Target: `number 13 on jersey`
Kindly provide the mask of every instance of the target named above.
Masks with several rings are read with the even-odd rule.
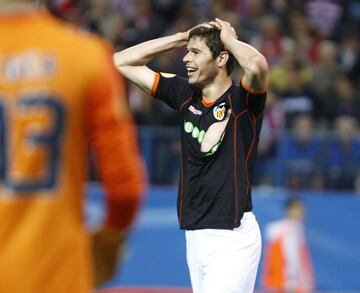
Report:
[[[59,154],[64,123],[64,108],[55,98],[48,96],[44,97],[24,97],[20,99],[13,109],[7,109],[10,107],[0,101],[0,183],[6,188],[11,190],[16,193],[29,193],[43,191],[48,191],[56,186],[59,161]]]

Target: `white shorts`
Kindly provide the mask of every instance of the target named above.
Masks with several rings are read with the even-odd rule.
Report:
[[[215,229],[187,230],[185,234],[186,238],[187,259],[193,291],[193,293],[252,293],[254,289],[255,281],[261,253],[261,237],[259,227],[253,212],[245,212],[239,227],[232,230]]]

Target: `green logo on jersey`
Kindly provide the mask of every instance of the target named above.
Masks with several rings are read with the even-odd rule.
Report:
[[[199,134],[198,139],[199,144],[201,144],[204,138],[206,132],[203,130],[201,130]]]
[[[196,139],[200,145],[202,143],[205,136],[206,132],[205,130],[201,130],[196,126],[194,126],[191,122],[187,121],[184,121],[184,131],[189,134],[191,134],[192,138]],[[206,156],[209,156],[214,154],[218,149],[222,141],[224,134],[224,132],[219,142],[212,147],[206,154]]]
[[[198,127],[195,126],[192,132],[192,137],[196,139],[199,137],[200,131],[198,128]]]
[[[184,129],[186,133],[191,133],[193,131],[194,127],[192,123],[190,122],[185,122],[184,125]]]

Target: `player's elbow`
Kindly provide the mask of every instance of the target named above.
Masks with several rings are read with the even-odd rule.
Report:
[[[268,73],[269,69],[269,66],[267,62],[265,57],[262,55],[257,55],[257,56],[253,58],[252,62],[250,63],[249,70],[253,76],[262,77],[264,78]]]
[[[128,56],[129,55],[122,52],[119,52],[114,54],[113,59],[114,64],[118,71],[126,78],[134,81],[137,77],[137,72],[136,68],[138,67],[134,64],[135,62]]]
[[[127,65],[124,61],[125,59],[122,53],[123,52],[118,52],[113,55],[113,62],[116,68],[121,72],[122,67],[126,66]]]
[[[245,69],[245,73],[248,78],[248,80],[260,82],[262,84],[267,84],[268,80],[269,66],[264,56],[260,55],[257,55],[257,56],[253,58],[247,67],[248,68],[243,68]]]

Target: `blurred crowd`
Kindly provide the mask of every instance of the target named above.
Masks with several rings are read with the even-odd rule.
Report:
[[[355,190],[360,192],[360,146],[359,133],[360,111],[360,0],[191,0],[87,0],[58,0],[52,3],[54,10],[68,20],[104,37],[118,50],[152,38],[187,30],[195,25],[218,17],[228,21],[234,26],[240,39],[256,47],[267,59],[271,67],[271,78],[259,149],[259,161],[256,172],[256,185],[282,185],[291,188]],[[178,119],[177,114],[148,96],[129,83],[129,103],[139,125],[177,125]],[[182,61],[184,50],[180,49],[163,55],[149,64],[153,69],[187,76]],[[240,68],[236,68],[233,74],[234,81],[239,81],[242,73]]]

